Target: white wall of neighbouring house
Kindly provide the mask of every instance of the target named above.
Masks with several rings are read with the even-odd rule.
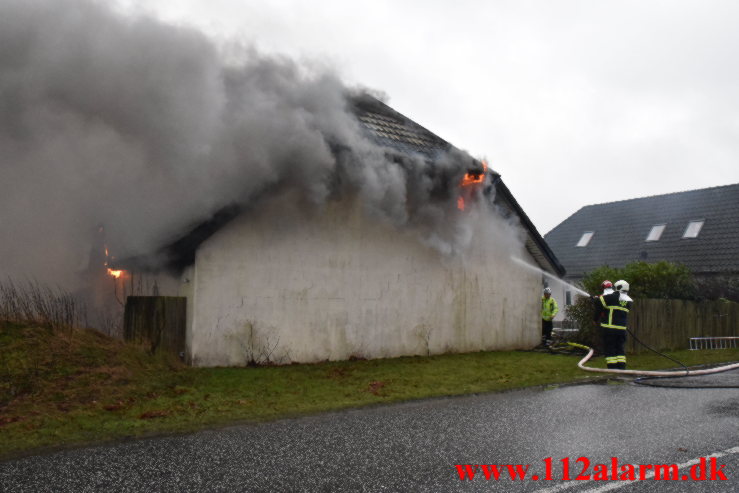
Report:
[[[550,280],[549,283],[553,290],[553,294],[559,306],[559,311],[554,319],[554,323],[555,327],[561,327],[566,318],[567,307],[576,303],[579,298],[583,296],[576,288],[581,288],[580,284],[581,278],[566,278],[560,281],[556,280]]]
[[[559,310],[557,314],[555,315],[554,320],[555,325],[561,325],[565,318],[566,310],[569,300],[570,304],[575,302],[575,293],[569,287],[557,282],[553,282],[552,295],[557,302]]]
[[[276,200],[237,218],[201,245],[196,255],[195,265],[182,276],[190,286],[181,292],[188,297],[188,358],[195,366],[238,366],[254,361],[282,363],[348,359],[352,357],[375,358],[532,347],[539,342],[541,275],[522,268],[510,260],[512,253],[533,264],[533,260],[522,246],[519,230],[488,213],[470,212],[470,219],[458,232],[462,241],[471,244],[463,253],[447,254],[424,244],[415,233],[402,230],[366,213],[356,201],[333,202],[309,213],[301,210],[299,201]]]

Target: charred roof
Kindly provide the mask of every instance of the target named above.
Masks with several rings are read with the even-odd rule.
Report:
[[[413,156],[420,157],[432,163],[441,156],[454,151],[470,160],[470,168],[483,170],[482,164],[455,148],[446,141],[369,94],[364,93],[349,98],[348,106],[370,138],[399,158],[403,156]],[[212,235],[244,211],[246,207],[232,203],[215,213],[209,220],[199,223],[185,234],[171,242],[156,255],[157,259],[163,259],[167,269],[177,272],[194,263],[197,248]],[[492,182],[486,193],[494,198],[494,203],[500,206],[506,216],[517,218],[527,233],[525,247],[541,267],[559,276],[563,276],[565,272],[564,268],[518,203],[502,180],[500,174],[490,170],[493,177]],[[127,268],[147,269],[152,263],[150,259],[133,258],[118,263]]]

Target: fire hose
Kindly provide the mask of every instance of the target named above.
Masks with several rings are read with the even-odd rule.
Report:
[[[570,342],[569,345],[588,351],[587,355],[578,362],[578,367],[583,370],[594,372],[629,375],[644,376],[669,377],[677,377],[694,376],[712,374],[731,370],[739,368],[739,363],[734,363],[713,368],[708,369],[692,370],[687,368],[680,370],[654,371],[646,370],[630,370],[612,369],[596,368],[585,366],[594,353],[594,349],[588,346]]]

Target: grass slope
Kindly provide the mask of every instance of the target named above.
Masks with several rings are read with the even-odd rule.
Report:
[[[89,443],[131,436],[188,431],[235,422],[254,422],[345,408],[423,398],[495,391],[600,378],[595,374],[583,372],[576,367],[577,357],[531,352],[484,352],[436,356],[246,368],[189,368],[172,359],[150,355],[141,348],[110,339],[92,330],[59,331],[0,323],[0,458],[61,445]],[[675,351],[669,354],[689,364],[739,359],[739,349],[708,352]],[[672,363],[655,355],[629,357],[629,366],[649,369],[669,367]],[[593,366],[603,366],[602,359],[596,359]]]

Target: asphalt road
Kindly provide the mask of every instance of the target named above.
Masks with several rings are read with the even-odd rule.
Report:
[[[156,438],[61,452],[0,463],[0,489],[14,492],[71,491],[565,491],[739,491],[739,389],[684,389],[643,387],[630,384],[605,384],[529,390],[415,402],[318,415],[258,425],[246,425],[174,437]],[[612,474],[612,461],[615,456],[619,475],[623,465],[678,464],[678,477],[689,475],[692,467],[700,469],[700,457],[708,457],[706,470],[709,477],[711,454],[727,481],[644,481],[574,480],[588,459],[588,474]],[[500,480],[485,480],[483,469],[477,469],[474,480],[460,480],[456,464],[529,465],[525,480],[511,480],[506,466],[501,469]],[[562,481],[564,459],[569,460],[571,481]],[[551,457],[551,481],[545,480],[545,458]],[[726,380],[739,384],[739,371]],[[651,479],[651,470],[644,469],[646,477]]]

